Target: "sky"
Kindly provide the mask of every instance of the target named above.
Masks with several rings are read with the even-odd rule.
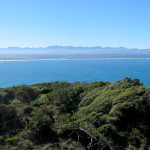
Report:
[[[53,45],[68,46],[86,46],[119,47],[121,46],[129,48],[150,48],[150,0],[0,0],[0,47],[4,48],[12,46],[25,47],[44,47]]]

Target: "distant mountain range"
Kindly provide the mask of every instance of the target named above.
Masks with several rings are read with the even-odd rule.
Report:
[[[79,46],[81,47],[65,46],[50,46],[46,47],[32,48],[26,47],[24,48],[16,47],[0,48],[0,60],[23,59],[87,59],[106,58],[150,58],[150,49],[135,49],[137,48],[132,49],[128,49],[124,47],[102,47],[98,46],[94,47],[85,47]]]

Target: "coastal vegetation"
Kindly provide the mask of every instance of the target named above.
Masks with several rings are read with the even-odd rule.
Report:
[[[127,77],[125,79],[117,81],[116,83],[112,83],[101,81],[97,81],[90,83],[75,82],[71,83],[60,81],[28,85],[15,86],[7,88],[0,88],[0,149],[5,150],[81,150],[122,150],[126,149],[129,150],[146,150],[150,149],[150,89],[146,87],[137,79],[133,80]]]

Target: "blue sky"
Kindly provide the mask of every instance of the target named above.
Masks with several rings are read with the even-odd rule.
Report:
[[[60,45],[65,46],[69,45],[76,46],[87,46],[118,47],[123,46],[129,48],[150,48],[150,0],[0,0],[0,47],[18,46],[23,47],[45,47],[51,45]]]

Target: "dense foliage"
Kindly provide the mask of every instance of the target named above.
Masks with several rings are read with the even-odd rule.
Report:
[[[0,89],[0,149],[5,150],[59,150],[63,149],[74,150],[86,150],[84,149],[94,150],[98,149],[103,150],[135,150],[137,149],[146,150],[150,149],[150,89],[142,85],[138,79],[131,80],[131,79],[127,77],[121,81],[117,81],[116,83],[112,83],[100,81],[96,81],[89,84],[78,82],[71,83],[56,81],[58,82],[45,83],[30,85],[15,86],[8,88]]]

